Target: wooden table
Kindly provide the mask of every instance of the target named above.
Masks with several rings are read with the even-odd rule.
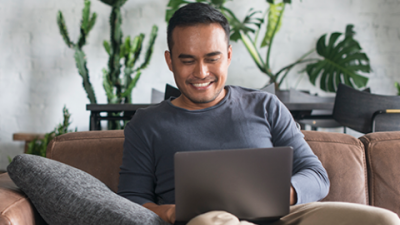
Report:
[[[31,141],[44,139],[45,134],[41,133],[14,133],[13,136],[13,140],[16,141],[23,141],[25,142],[24,153],[26,153],[28,148],[28,146]]]

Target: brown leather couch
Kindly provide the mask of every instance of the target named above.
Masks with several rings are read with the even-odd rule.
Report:
[[[400,132],[381,132],[368,134],[357,139],[349,135],[343,134],[312,131],[304,131],[305,139],[322,162],[330,177],[331,187],[328,196],[321,201],[340,201],[367,204],[385,208],[400,214]],[[119,167],[122,161],[122,155],[124,136],[123,131],[92,131],[88,132],[69,133],[55,138],[50,144],[47,151],[47,157],[73,166],[91,174],[103,182],[114,191],[117,191]],[[0,174],[0,225],[15,225],[46,224],[26,197],[15,185],[6,174]]]

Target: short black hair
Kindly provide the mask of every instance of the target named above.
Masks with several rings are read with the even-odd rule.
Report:
[[[185,26],[193,26],[199,24],[204,24],[219,23],[224,30],[226,35],[226,39],[229,46],[230,27],[228,22],[224,15],[219,11],[211,6],[207,4],[201,3],[189,3],[175,12],[169,21],[167,31],[167,35],[168,47],[171,52],[173,46],[172,33],[176,26],[180,26],[184,27]]]

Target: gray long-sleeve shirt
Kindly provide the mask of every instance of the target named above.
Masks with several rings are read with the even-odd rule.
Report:
[[[261,91],[247,89],[235,86],[226,86],[227,94],[223,100],[213,107],[199,110],[188,110],[176,107],[168,100],[147,108],[138,110],[135,115],[125,128],[125,137],[123,158],[118,189],[118,194],[141,205],[148,202],[153,202],[159,204],[174,204],[175,200],[174,183],[174,171],[173,158],[175,152],[182,151],[250,148],[261,148],[277,146],[292,146],[294,150],[293,161],[293,175],[290,181],[297,193],[297,204],[305,203],[319,200],[327,195],[329,188],[329,180],[325,170],[304,139],[303,135],[298,129],[289,111],[274,95]]]

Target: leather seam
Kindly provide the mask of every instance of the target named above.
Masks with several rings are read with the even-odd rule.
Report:
[[[7,218],[8,218],[5,214],[7,211],[15,205],[21,203],[19,202],[27,200],[24,198],[22,198],[18,200],[12,204],[7,207],[1,214],[2,215],[6,217]]]
[[[313,142],[311,141],[318,142],[322,142],[327,143],[325,142],[334,143],[339,143],[344,144],[357,146],[357,143],[350,143],[346,142],[334,141],[329,140],[315,139],[304,139],[308,142]]]
[[[371,139],[363,137],[366,139],[370,142],[386,141],[391,141],[398,140],[400,139],[399,137],[393,138],[377,138]]]

